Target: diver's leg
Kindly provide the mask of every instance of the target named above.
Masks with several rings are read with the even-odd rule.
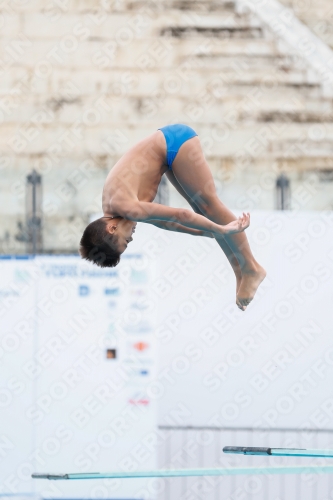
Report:
[[[241,272],[241,268],[237,259],[233,252],[229,246],[225,238],[215,236],[215,239],[227,258],[235,274],[236,280],[236,293],[240,285],[242,276]],[[180,194],[184,197],[195,212],[201,215],[204,215],[198,207],[194,202],[187,194],[181,186],[172,171],[170,169],[165,173],[168,179]]]
[[[198,136],[194,137],[185,142],[180,148],[178,153],[172,165],[173,174],[187,195],[198,207],[201,213],[211,220],[218,224],[225,225],[236,219],[235,215],[220,201],[217,195],[215,186],[212,174],[204,156]],[[255,259],[250,248],[245,232],[241,232],[224,236],[226,241],[241,268],[242,278],[237,294],[237,304],[243,306],[247,306],[253,298],[259,285],[265,277],[266,272]]]

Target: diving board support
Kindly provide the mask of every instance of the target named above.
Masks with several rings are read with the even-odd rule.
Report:
[[[307,449],[278,448],[260,447],[244,447],[228,446],[223,448],[223,453],[238,454],[249,455],[272,456],[281,456],[303,457],[326,458],[333,458],[333,450]]]
[[[32,478],[37,479],[62,480],[104,479],[118,479],[141,478],[157,478],[180,477],[218,476],[253,475],[290,474],[333,474],[333,465],[326,466],[293,466],[263,467],[224,468],[202,469],[157,470],[149,471],[122,472],[98,473],[72,473],[64,474],[36,473],[32,474]]]

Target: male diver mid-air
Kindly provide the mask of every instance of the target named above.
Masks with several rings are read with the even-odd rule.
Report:
[[[206,161],[196,132],[187,125],[175,124],[159,129],[135,145],[119,159],[108,175],[103,189],[102,204],[104,216],[88,225],[83,234],[80,244],[80,253],[82,257],[102,267],[114,267],[119,263],[121,255],[131,241],[137,222],[149,223],[166,230],[215,238],[228,260],[235,274],[236,280],[236,304],[243,311],[254,297],[257,289],[266,275],[264,268],[255,260],[244,231],[250,224],[250,216],[247,212],[237,219],[233,214],[218,198],[212,174]],[[166,206],[153,202],[163,173],[194,210]]]

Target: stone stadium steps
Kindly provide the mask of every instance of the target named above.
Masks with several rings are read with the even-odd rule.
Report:
[[[215,13],[208,12],[169,10],[167,16],[162,11],[144,13],[131,16],[126,12],[105,13],[104,23],[100,25],[92,21],[87,26],[87,16],[83,14],[79,15],[70,14],[61,17],[55,22],[46,18],[44,13],[22,14],[22,31],[29,40],[50,39],[68,35],[71,29],[80,22],[88,27],[87,37],[101,39],[113,39],[124,40],[124,35],[129,35],[137,38],[162,36],[169,33],[178,38],[186,37],[192,34],[200,34],[204,37],[246,37],[263,38],[263,28],[258,20],[254,16],[245,13],[241,15],[231,11]],[[83,29],[76,28],[77,35],[81,40],[84,38]],[[11,37],[15,36],[15,32],[8,30],[1,35]],[[21,27],[12,18],[13,27]],[[127,30],[125,34],[122,30]]]
[[[105,69],[110,70],[120,68],[138,68],[144,70],[153,64],[157,67],[166,68],[177,65],[186,57],[223,56],[236,56],[253,58],[260,57],[272,57],[278,55],[275,42],[271,40],[255,39],[241,39],[221,40],[205,37],[191,37],[184,40],[166,36],[161,37],[149,37],[138,39],[134,38],[129,44],[119,45],[115,39],[94,39],[80,42],[74,53],[61,52],[61,58],[52,58],[52,64],[54,68],[64,67],[76,69],[83,68]],[[56,43],[54,39],[31,39],[32,45],[25,51],[24,60],[14,61],[10,68],[27,67],[33,70],[38,63],[53,49]],[[0,43],[0,51],[5,51],[7,41],[3,39]]]
[[[0,164],[10,186],[20,177],[24,191],[25,174],[33,168],[42,171],[46,206],[57,207],[46,213],[45,246],[76,249],[78,237],[91,213],[100,210],[100,192],[107,172],[129,147],[159,127],[172,122],[185,122],[197,130],[217,182],[222,182],[223,200],[234,208],[274,208],[274,179],[281,168],[293,179],[293,190],[307,174],[333,169],[333,101],[325,92],[320,76],[253,15],[242,13],[233,0],[122,0],[110,2],[113,12],[101,12],[105,20],[99,23],[95,0],[79,0],[68,2],[66,11],[44,9],[42,0],[17,4],[18,15],[9,16],[0,33],[0,51],[5,54],[10,42],[24,33],[31,45],[24,48],[24,55],[14,60],[0,78]],[[76,172],[85,160],[94,163],[94,175],[82,189],[75,189],[68,199],[62,199],[62,186],[70,184],[72,172]],[[1,220],[3,231],[8,230],[14,243],[16,222],[23,212],[23,201],[9,195],[10,187],[6,195],[7,218]],[[79,43],[75,51],[62,51],[59,44],[62,38],[73,34],[79,22],[90,28],[87,37],[76,35]],[[59,59],[52,57],[52,72],[45,78],[36,77],[36,65],[57,47]],[[260,184],[265,175],[271,176],[271,184],[263,190],[262,198],[253,201],[247,193]],[[59,237],[60,231],[71,230],[70,219],[75,221],[75,235],[68,243]],[[306,207],[326,207],[332,196],[323,191],[320,199]],[[55,22],[51,13],[60,15]]]
[[[292,9],[297,17],[305,24],[321,39],[333,49],[333,4],[331,0],[317,0],[312,2],[289,0],[279,0],[284,5]]]
[[[210,80],[214,79],[217,75],[229,85],[259,85],[263,82],[267,82],[268,87],[270,81],[287,86],[304,86],[306,93],[311,87],[320,88],[321,78],[304,65],[302,61],[282,56],[256,57],[249,57],[245,55],[236,58],[225,55],[215,55],[210,52],[206,54],[179,57],[173,74],[180,76],[184,82],[190,82],[194,89],[199,89]],[[0,95],[10,94],[15,85],[19,85],[33,94],[47,94],[64,88],[66,82],[71,82],[73,86],[73,92],[82,95],[88,94],[112,92],[115,84],[121,87],[126,86],[123,69],[112,67],[110,61],[110,65],[104,68],[94,68],[94,70],[79,67],[65,68],[59,65],[53,67],[52,73],[48,79],[39,79],[34,76],[34,68],[24,65],[13,67],[10,72],[5,72],[0,79]],[[170,69],[152,61],[147,68],[141,69],[138,65],[127,68],[128,81],[127,86],[133,85],[135,89],[145,89],[148,94],[170,75]]]
[[[194,9],[206,11],[235,10],[235,0],[159,0],[157,3],[156,0],[116,0],[99,2],[95,0],[81,0],[57,2],[46,4],[44,0],[29,0],[29,2],[23,1],[17,1],[12,6],[8,3],[4,5],[4,11],[11,14],[20,13],[30,13],[43,12],[46,16],[50,17],[62,14],[71,14],[86,13],[90,15],[100,15],[104,13],[119,12],[143,11],[147,9],[158,10],[168,10],[173,8],[181,11]]]
[[[291,122],[300,123],[333,123],[333,107],[331,99],[313,98],[304,92],[298,93],[292,88],[287,90],[279,85],[260,89],[254,85],[242,87],[219,82],[212,82],[210,88],[208,83],[203,91],[203,86],[184,85],[181,91],[173,95],[166,92],[162,85],[158,90],[151,88],[151,94],[144,86],[134,89],[129,92],[103,94],[99,101],[94,95],[77,95],[53,97],[45,101],[45,95],[41,94],[24,98],[24,106],[20,105],[20,101],[12,100],[13,110],[8,116],[0,110],[1,123],[0,128],[4,128],[11,124],[26,125],[37,109],[43,110],[37,119],[40,127],[52,126],[53,119],[59,124],[69,126],[79,120],[84,120],[89,126],[89,111],[97,115],[99,124],[114,126],[120,122],[144,119],[149,124],[158,112],[159,124],[172,122],[178,116],[184,115],[187,119],[196,120],[201,124],[214,121],[218,123],[225,122],[231,117],[241,125],[243,124]]]
[[[309,98],[317,98],[321,96],[321,87],[317,77],[306,70],[286,70],[277,68],[272,65],[268,65],[264,68],[251,69],[230,59],[228,67],[226,58],[222,67],[214,65],[214,61],[208,62],[202,67],[202,59],[191,61],[191,66],[186,60],[178,66],[173,73],[164,68],[154,68],[143,71],[139,69],[131,69],[125,70],[115,69],[111,71],[105,70],[98,70],[93,72],[83,69],[64,70],[60,67],[54,69],[52,76],[49,80],[43,82],[31,76],[27,70],[17,70],[7,79],[0,79],[0,95],[11,96],[15,99],[15,93],[10,91],[21,83],[22,91],[29,92],[29,99],[39,96],[39,100],[47,97],[49,91],[65,95],[67,90],[68,98],[64,100],[64,104],[71,104],[70,94],[81,99],[94,98],[95,93],[119,96],[123,95],[150,96],[152,92],[161,89],[167,89],[168,82],[178,81],[177,95],[189,97],[189,91],[195,95],[205,88],[212,93],[215,88],[217,97],[219,88],[223,95],[242,96],[248,92],[251,87],[259,87],[267,95],[271,89],[273,93],[278,88],[283,88],[288,99],[293,95],[293,89],[297,89],[297,95]],[[170,94],[175,93],[170,90]]]
[[[152,93],[163,92],[168,79],[180,79],[176,99],[172,94],[176,92],[168,89],[168,95],[164,100],[164,107],[160,107],[161,120],[169,121],[171,109],[178,114],[192,101],[196,102],[203,92],[210,94],[221,107],[220,112],[236,107],[239,121],[269,122],[294,119],[296,123],[331,121],[331,102],[321,95],[320,78],[303,63],[281,48],[270,32],[252,15],[239,15],[230,2],[187,1],[161,1],[157,8],[154,2],[143,3],[139,1],[120,2],[123,8],[131,6],[131,10],[109,15],[108,22],[101,28],[95,27],[91,35],[93,40],[81,42],[74,54],[62,54],[62,61],[53,61],[54,70],[50,80],[45,86],[31,78],[31,91],[41,97],[34,102],[40,107],[44,93],[57,88],[68,78],[79,90],[73,98],[62,99],[57,97],[45,100],[44,104],[55,108],[60,121],[68,122],[71,115],[75,120],[82,106],[91,106],[96,92],[110,95],[113,108],[111,124],[120,119],[117,102],[117,83],[123,70],[129,69],[129,79],[135,80],[130,87],[118,90],[124,102],[121,114],[148,117],[144,101],[153,98]],[[113,29],[127,25],[132,11],[139,14],[144,7],[148,9],[155,7],[156,13],[147,31],[135,40],[135,47],[119,46],[113,47],[114,37]],[[47,24],[36,32],[41,39],[33,39],[33,49],[21,64],[32,68],[47,47],[49,37],[56,36]],[[29,15],[23,24],[26,36],[36,36],[35,26],[42,14]],[[68,14],[53,27],[58,37],[71,26],[73,14]],[[19,122],[32,111],[34,103],[27,100],[26,113],[21,113],[21,119],[13,114]],[[250,113],[242,109],[247,95],[251,101]],[[262,95],[255,105],[252,97],[258,86]],[[219,39],[219,30],[229,30],[228,39]],[[80,5],[80,10],[91,7],[91,2],[83,1]],[[255,36],[249,37],[250,30],[257,30]],[[62,70],[63,66],[72,68],[71,72]],[[6,94],[4,87],[0,85],[0,93]],[[91,74],[91,61],[96,70]],[[159,49],[155,51],[154,44],[160,44]],[[217,10],[212,15],[211,9]],[[215,115],[217,111],[210,110]]]
[[[236,2],[233,0],[161,0],[157,2],[154,0],[125,0],[114,6],[116,9],[127,10],[131,11],[132,10],[138,11],[147,9],[151,9],[157,11],[161,10],[168,11],[172,9],[176,9],[180,11],[211,11],[216,12],[223,11],[223,12],[228,10],[233,11],[235,10]],[[95,0],[91,0],[90,3],[94,1]],[[85,4],[85,1],[81,3]]]

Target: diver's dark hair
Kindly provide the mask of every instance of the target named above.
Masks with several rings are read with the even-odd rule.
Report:
[[[80,247],[79,251],[82,258],[87,260],[101,267],[114,267],[119,263],[121,254],[115,249],[118,237],[109,233],[106,228],[107,222],[104,218],[100,218],[88,225],[84,231],[80,243]]]

